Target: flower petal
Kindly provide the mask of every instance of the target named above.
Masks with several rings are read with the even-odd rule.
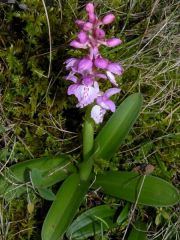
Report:
[[[100,78],[103,79],[107,79],[107,76],[105,74],[97,73],[99,74],[95,74],[95,76]]]
[[[114,74],[110,73],[112,72],[106,71],[107,76],[110,81],[113,85],[118,86],[117,82],[116,82]]]
[[[76,91],[75,95],[78,99],[79,103],[78,102],[77,107],[83,108],[84,107],[90,104],[97,98],[99,90],[98,84],[98,82],[96,86],[87,86],[82,84],[80,85],[79,86]]]
[[[88,38],[87,34],[83,31],[82,31],[78,34],[78,38],[81,44],[82,43],[86,43],[88,39]]]
[[[87,47],[88,46],[84,43],[82,43],[76,40],[73,40],[70,44],[71,47],[77,48],[81,48],[86,49]]]
[[[76,74],[72,71],[64,78],[67,80],[74,81],[72,82],[77,83],[78,79],[74,74]]]
[[[111,111],[111,112],[115,112],[116,107],[113,101],[109,100],[107,100],[103,103],[105,104],[107,108],[105,108]]]
[[[65,61],[66,67],[67,70],[71,68],[77,63],[78,63],[79,59],[75,58],[70,58]]]
[[[111,88],[107,90],[104,95],[108,98],[115,94],[119,93],[120,91],[120,89],[118,88]]]
[[[83,30],[86,31],[91,31],[93,28],[93,24],[89,22],[86,22],[83,26]]]
[[[106,69],[108,65],[108,60],[103,58],[99,56],[95,59],[94,63],[97,68]]]
[[[123,71],[123,70],[122,66],[117,63],[109,63],[107,68],[108,70],[109,71],[113,73],[118,75],[122,75]]]
[[[101,39],[103,39],[105,36],[105,31],[99,28],[98,27],[95,31],[95,34],[96,38]]]
[[[78,67],[78,72],[80,73],[87,72],[91,72],[93,64],[91,60],[87,57],[84,57],[86,58],[82,58],[79,62]]]
[[[92,78],[93,77],[87,76],[83,78],[82,83],[87,86],[92,86],[94,82]]]
[[[77,84],[73,84],[69,86],[67,92],[68,96],[69,95],[75,94],[79,85]]]
[[[82,20],[76,20],[75,22],[78,27],[83,28],[83,27],[86,22]]]
[[[91,117],[95,122],[97,124],[104,122],[103,121],[104,116],[106,112],[106,110],[102,108],[98,105],[97,105],[93,106],[93,107],[91,111]]]
[[[89,13],[94,13],[94,5],[92,3],[88,3],[86,6],[86,12]]]

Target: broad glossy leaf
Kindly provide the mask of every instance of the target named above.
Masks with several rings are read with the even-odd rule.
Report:
[[[115,113],[113,114],[97,136],[95,140],[95,152],[96,150],[95,158],[100,158],[108,160],[112,157],[126,137],[136,120],[138,116],[142,106],[142,95],[139,93],[135,93],[126,98],[120,105],[117,109]]]
[[[180,201],[180,195],[177,189],[173,185],[166,181],[160,178],[153,176],[148,175],[144,176],[138,174],[134,172],[120,172],[110,171],[105,173],[102,175],[98,175],[96,179],[95,186],[97,187],[101,187],[103,191],[107,194],[135,203],[140,190],[141,189],[140,196],[139,194],[138,204],[153,206],[170,206],[175,204]]]
[[[115,213],[115,209],[112,209],[110,206],[106,205],[102,205],[90,209],[86,211],[76,218],[73,223],[72,223],[68,229],[66,234],[68,238],[68,239],[81,240],[87,239],[88,237],[93,236],[105,230],[112,228],[115,224],[113,221],[113,218]]]
[[[58,182],[63,180],[71,173],[76,171],[76,169],[73,165],[69,157],[64,155],[60,155],[60,156],[43,157],[43,158],[28,160],[21,163],[18,163],[10,167],[4,171],[0,177],[0,197],[5,197],[6,200],[11,199],[15,197],[19,197],[23,192],[26,192],[27,186],[25,186],[28,181],[29,183],[30,179],[30,178],[29,174],[32,169],[38,169],[38,171],[40,171],[43,178],[42,187],[48,187]]]
[[[129,236],[128,235],[128,240],[147,240],[147,225],[144,223],[140,221],[136,221],[138,222],[134,222],[136,223],[134,224]]]
[[[42,240],[57,240],[61,239],[67,228],[72,221],[85,195],[88,190],[89,184],[89,182],[82,182],[80,179],[79,175],[76,173],[67,178],[60,188],[56,195],[56,198],[52,204],[50,208],[43,224],[42,233]]]

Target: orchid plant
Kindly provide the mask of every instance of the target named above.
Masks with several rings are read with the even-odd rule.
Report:
[[[70,73],[65,78],[73,83],[68,87],[67,94],[76,96],[78,102],[76,106],[79,108],[83,108],[87,107],[85,118],[83,125],[83,151],[82,158],[79,162],[75,164],[70,156],[63,154],[56,156],[51,156],[46,158],[34,159],[13,165],[4,174],[5,178],[0,177],[0,195],[8,201],[14,197],[18,197],[23,193],[35,189],[39,195],[47,200],[53,201],[51,206],[44,221],[42,231],[42,240],[55,240],[62,239],[65,233],[68,239],[82,240],[99,233],[103,230],[108,230],[121,224],[127,219],[131,210],[130,203],[152,206],[157,207],[170,206],[179,202],[180,196],[177,189],[169,183],[157,177],[150,175],[143,175],[138,172],[119,171],[106,171],[101,174],[95,173],[93,169],[94,163],[100,159],[110,160],[117,151],[135,122],[141,110],[142,104],[142,97],[140,93],[135,93],[127,97],[116,110],[114,102],[110,99],[112,95],[119,93],[120,89],[115,79],[116,75],[120,76],[123,72],[122,66],[118,63],[114,63],[104,58],[100,53],[99,49],[100,45],[104,45],[108,47],[115,47],[123,42],[117,38],[105,39],[105,32],[102,27],[113,22],[116,17],[111,13],[100,19],[96,16],[94,6],[91,2],[86,5],[86,10],[88,17],[88,21],[81,20],[77,20],[76,24],[80,29],[77,39],[71,42],[69,46],[80,49],[87,49],[87,55],[81,58],[70,58],[65,62],[66,68]],[[72,222],[89,189],[89,188],[100,189],[105,193],[128,202],[117,218],[117,208],[104,205],[90,209],[81,214]],[[139,239],[146,239],[147,226],[139,220],[134,225],[135,227],[130,234],[130,239],[138,239],[133,236],[139,236]],[[94,125],[103,122],[104,115],[109,110],[114,113],[108,120],[94,139]],[[51,187],[58,182],[63,182],[56,194],[52,191]],[[105,89],[106,81],[110,81],[111,88]],[[105,91],[104,93],[100,88],[102,87]]]

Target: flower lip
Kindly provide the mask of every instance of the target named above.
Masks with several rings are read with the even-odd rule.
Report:
[[[96,105],[94,106],[93,107],[91,111],[91,117],[95,122],[97,124],[104,122],[103,121],[104,116],[106,112],[106,110],[101,107],[102,106]]]

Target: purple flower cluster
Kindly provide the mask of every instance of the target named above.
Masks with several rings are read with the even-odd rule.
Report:
[[[67,70],[71,70],[66,79],[71,81],[74,83],[68,87],[68,95],[74,95],[78,99],[78,103],[76,106],[81,108],[85,107],[90,104],[94,104],[91,111],[91,116],[97,124],[102,122],[105,114],[107,110],[114,112],[116,108],[114,102],[109,99],[112,95],[121,92],[115,79],[115,75],[122,75],[124,69],[118,63],[114,63],[102,57],[99,51],[99,46],[104,45],[108,47],[115,47],[123,42],[117,38],[105,39],[105,31],[101,27],[101,26],[109,24],[113,22],[115,18],[114,14],[109,14],[102,18],[103,19],[98,19],[94,11],[94,6],[91,2],[86,5],[86,10],[88,17],[88,21],[76,20],[76,24],[81,30],[76,40],[73,40],[70,44],[70,46],[80,49],[89,49],[88,53],[86,56],[79,59],[77,58],[70,58],[65,62]],[[100,91],[98,81],[101,80],[105,80],[107,79],[110,81],[113,87],[104,92]]]

